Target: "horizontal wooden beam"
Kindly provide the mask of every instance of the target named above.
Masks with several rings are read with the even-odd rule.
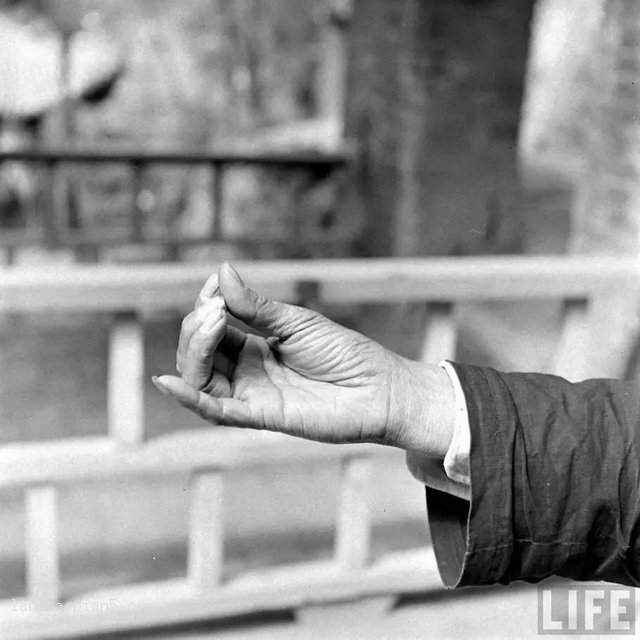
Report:
[[[85,594],[52,612],[28,611],[28,603],[17,599],[0,601],[0,624],[3,640],[15,638],[48,639],[137,629],[260,612],[291,609],[313,604],[345,601],[381,595],[442,590],[432,549],[428,548],[389,555],[360,574],[341,574],[331,562],[306,563],[265,570],[244,576],[211,592],[197,594],[187,580],[174,580],[107,589]]]
[[[295,300],[301,281],[317,281],[319,299],[326,303],[348,304],[371,303],[396,303],[406,301],[510,300],[540,298],[580,298],[617,289],[633,294],[640,286],[640,263],[634,258],[594,258],[551,256],[527,257],[438,258],[412,259],[345,259],[237,262],[235,266],[248,283],[265,295],[284,300]],[[218,265],[161,264],[157,265],[91,266],[38,269],[16,267],[3,270],[0,276],[0,311],[26,312],[41,311],[83,311],[158,310],[190,306],[206,278],[217,271]]]
[[[146,233],[142,242],[143,246],[162,246],[170,244],[178,244],[182,246],[216,245],[261,246],[267,245],[286,246],[291,245],[291,239],[287,234],[266,232],[261,229],[259,234],[240,233],[218,234],[214,240],[210,234],[198,236],[181,233]],[[106,248],[136,246],[140,244],[131,241],[131,235],[127,229],[88,229],[81,230],[57,229],[56,243],[61,247],[93,246]],[[13,247],[17,248],[43,245],[47,239],[43,230],[33,229],[7,229],[0,236],[0,248]],[[335,245],[336,243],[348,241],[349,236],[343,232],[334,232],[306,233],[297,237],[297,241],[317,245]]]
[[[242,164],[288,166],[326,166],[346,164],[353,156],[353,147],[346,143],[342,148],[331,152],[324,152],[311,150],[283,151],[268,151],[257,149],[221,148],[215,151],[203,153],[197,153],[185,151],[143,151],[138,149],[106,151],[106,150],[51,148],[45,149],[4,151],[0,153],[0,161],[16,161],[34,163],[68,163],[91,164],[117,163],[138,164],[216,164],[223,165]]]
[[[183,431],[160,437],[141,445],[129,447],[106,437],[91,437],[5,445],[0,448],[0,487],[35,485],[42,483],[52,484],[124,476],[186,473],[197,471],[248,467],[266,464],[297,464],[312,460],[336,460],[355,455],[387,455],[398,451],[376,445],[351,444],[338,446],[307,441],[269,432],[209,430]]]

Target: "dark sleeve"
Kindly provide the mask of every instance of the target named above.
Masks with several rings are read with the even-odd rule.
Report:
[[[514,580],[538,581],[553,574],[579,580],[604,580],[635,586],[640,586],[640,405],[637,384],[610,380],[591,380],[573,384],[557,376],[520,373],[503,374],[491,369],[453,364],[465,393],[471,430],[471,502],[427,488],[427,499],[432,539],[441,574],[446,586],[508,583]]]

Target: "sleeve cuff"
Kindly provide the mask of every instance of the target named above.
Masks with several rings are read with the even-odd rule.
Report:
[[[470,427],[465,395],[456,372],[452,365],[445,360],[439,364],[448,374],[453,387],[456,407],[452,440],[445,456],[443,465],[447,476],[453,481],[462,485],[470,487],[470,469],[469,465],[470,447]],[[464,497],[470,498],[470,493]]]
[[[499,582],[507,583],[508,567],[512,546],[510,527],[511,517],[511,487],[507,481],[512,469],[505,469],[507,459],[502,412],[514,411],[508,400],[508,391],[500,388],[499,377],[490,377],[490,371],[474,366],[450,364],[457,375],[465,398],[470,428],[470,453],[469,464],[471,491],[471,501],[462,500],[427,486],[427,505],[432,540],[441,578],[447,587],[488,584]]]

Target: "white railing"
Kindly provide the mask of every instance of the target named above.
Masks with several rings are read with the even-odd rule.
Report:
[[[2,638],[48,638],[130,629],[374,595],[421,591],[440,584],[430,548],[393,554],[371,562],[369,493],[373,457],[386,455],[387,449],[371,445],[324,445],[273,434],[247,433],[221,439],[214,431],[179,432],[148,441],[144,440],[143,389],[143,333],[139,315],[150,310],[188,308],[214,266],[163,265],[159,266],[93,267],[39,271],[5,270],[0,277],[0,312],[100,311],[113,314],[109,355],[108,398],[109,437],[88,437],[41,443],[17,443],[0,447],[0,488],[22,487],[25,493],[27,598],[0,601],[0,629]],[[247,263],[237,265],[247,282],[266,295],[285,300],[300,300],[311,295],[326,303],[379,303],[422,302],[430,306],[420,355],[426,362],[455,357],[457,301],[562,298],[567,311],[554,367],[555,372],[579,371],[571,336],[584,329],[589,317],[589,300],[618,290],[638,292],[640,268],[635,260],[537,257],[533,258],[395,259]],[[80,596],[76,600],[105,604],[102,610],[77,611],[72,600],[60,608],[61,590],[57,528],[57,489],[64,484],[141,474],[152,475],[190,472],[191,476],[188,570],[185,578],[106,589]],[[283,566],[244,574],[227,582],[222,579],[224,564],[224,483],[227,470],[267,464],[342,459],[341,493],[336,517],[334,552],[332,560]],[[127,603],[126,607],[110,607],[109,602]]]

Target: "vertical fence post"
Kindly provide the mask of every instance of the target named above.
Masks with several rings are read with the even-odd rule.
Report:
[[[210,164],[211,178],[211,203],[212,209],[211,232],[211,239],[214,241],[219,241],[223,239],[223,193],[224,167],[222,163],[218,162],[214,162]]]
[[[223,500],[223,475],[219,472],[197,473],[192,479],[190,510],[188,574],[190,583],[199,592],[211,590],[220,584],[222,574],[224,545]]]
[[[16,257],[16,249],[18,248],[14,245],[7,245],[4,249],[2,264],[3,267],[11,267],[15,263]]]
[[[588,354],[592,351],[587,347],[590,304],[589,298],[566,299],[563,308],[562,327],[560,337],[551,369],[554,374],[565,376],[575,380],[583,378],[582,372],[586,371]]]
[[[132,194],[130,228],[130,240],[135,243],[139,243],[143,242],[144,212],[140,206],[141,200],[139,196],[142,188],[144,165],[135,161],[130,164],[132,173],[131,182]]]
[[[454,305],[450,302],[432,302],[427,305],[427,318],[419,361],[427,363],[437,363],[445,359],[451,359],[455,357],[457,337],[457,332],[454,314]]]
[[[38,610],[53,608],[59,600],[60,596],[59,558],[57,528],[57,494],[55,488],[51,486],[28,488],[25,495],[26,534],[25,539],[27,598],[32,606]]]
[[[348,57],[345,34],[349,20],[348,16],[349,10],[344,8],[345,3],[334,2],[329,2],[330,13],[329,18],[323,26],[320,36],[320,67],[317,75],[316,88],[319,116],[323,118],[331,118],[342,124],[345,116],[347,64]]]
[[[45,166],[45,170],[48,199],[48,206],[44,205],[41,212],[42,218],[42,223],[46,247],[50,249],[56,248],[60,245],[59,228],[60,223],[66,214],[60,209],[65,206],[65,194],[61,193],[59,173],[60,169],[59,162],[50,159]]]
[[[341,487],[336,525],[334,558],[339,569],[343,571],[353,571],[363,568],[369,559],[371,526],[370,517],[370,487],[373,461],[369,458],[357,457],[343,460]]]
[[[111,328],[108,367],[108,386],[107,390],[109,435],[122,443],[132,444],[140,442],[144,435],[144,336],[141,321],[134,312],[116,314]]]

